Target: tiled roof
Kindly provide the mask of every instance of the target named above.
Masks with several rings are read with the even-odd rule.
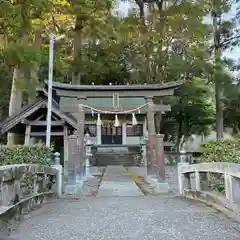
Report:
[[[87,90],[91,91],[114,90],[139,90],[137,91],[146,90],[160,90],[171,89],[179,87],[183,82],[181,81],[177,81],[175,82],[171,82],[159,84],[147,84],[139,85],[141,84],[125,85],[77,85],[61,83],[57,82],[53,82],[53,88],[57,89],[76,90]],[[46,86],[48,84],[46,80],[45,82]]]

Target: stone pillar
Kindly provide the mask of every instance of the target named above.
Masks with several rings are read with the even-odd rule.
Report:
[[[91,175],[90,170],[90,160],[88,160],[92,157],[92,153],[91,149],[92,143],[91,139],[90,139],[88,134],[86,134],[85,137],[85,147],[86,151],[85,162],[85,169],[86,167],[85,176],[85,180],[87,180],[93,178],[95,177]]]
[[[122,125],[122,144],[127,144],[127,126],[126,122],[123,122]]]
[[[101,130],[102,126],[101,125],[97,125],[97,144],[100,145],[101,143]]]
[[[160,180],[161,181],[165,181],[165,171],[164,154],[164,144],[163,140],[164,136],[163,134],[157,134],[156,137],[156,163],[158,171],[158,176]]]
[[[80,104],[78,109],[79,109],[78,113],[77,122],[77,157],[78,159],[76,168],[77,174],[77,181],[81,181],[83,177],[84,171],[85,160],[84,157],[85,156],[84,151],[84,128],[85,114],[84,107]]]
[[[179,191],[180,195],[184,195],[184,190],[187,189],[191,189],[191,185],[190,174],[184,174],[183,171],[185,169],[189,166],[189,163],[178,163],[178,181]]]
[[[141,158],[142,156],[141,165],[140,165],[143,169],[144,167],[144,171],[143,175],[146,179],[147,175],[147,147],[146,142],[148,141],[144,138],[142,138],[141,141],[141,151],[142,153]]]
[[[68,173],[68,185],[75,185],[76,183],[76,162],[78,161],[77,154],[77,136],[75,135],[70,135],[68,139]]]
[[[239,204],[240,202],[240,182],[239,178],[237,178],[233,176],[229,175],[227,172],[224,174],[225,184],[225,194],[228,201],[229,199],[230,203],[234,203]]]
[[[147,115],[147,119],[148,137],[148,154],[149,160],[153,169],[156,167],[156,153],[155,149],[156,145],[156,138],[155,125],[154,116],[153,105],[153,101],[152,97],[146,97],[146,101],[148,104]]]
[[[64,142],[64,176],[67,177],[68,173],[68,126],[64,125],[64,140],[63,138]]]

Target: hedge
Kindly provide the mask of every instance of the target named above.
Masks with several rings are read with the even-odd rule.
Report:
[[[53,157],[52,149],[47,147],[43,144],[34,144],[36,145],[31,145],[27,146],[23,145],[14,145],[10,146],[2,145],[0,147],[0,165],[17,164],[21,164],[25,163],[30,164],[50,164],[47,159],[52,159]]]
[[[201,146],[201,154],[202,152],[200,159],[201,162],[225,162],[240,163],[240,140],[236,139],[238,140],[221,140],[207,141],[202,143]]]
[[[202,162],[225,162],[240,163],[240,139],[235,139],[237,140],[221,140],[207,141],[202,143],[201,146],[201,155],[199,160]],[[225,190],[223,174],[209,173],[208,176],[209,185],[212,189],[223,193]]]

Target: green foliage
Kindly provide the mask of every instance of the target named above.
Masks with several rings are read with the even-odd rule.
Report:
[[[17,45],[13,44],[15,45],[9,45],[7,49],[6,47],[5,53],[7,60],[9,64],[14,66],[17,65],[24,69],[25,71],[35,67],[40,61],[41,59],[41,57],[39,49],[33,46],[29,45],[19,44]]]
[[[221,174],[209,173],[208,176],[209,187],[214,190],[218,192],[223,193],[225,190],[224,176]]]
[[[207,141],[202,143],[201,146],[201,150],[202,154],[200,158],[201,163],[202,162],[225,162],[236,163],[240,163],[240,139],[235,139],[237,140],[223,140]],[[209,187],[215,191],[223,193],[225,190],[224,180],[222,174],[210,173],[208,175],[208,179]]]
[[[164,117],[163,124],[161,128],[165,135],[171,135],[177,137],[177,148],[182,135],[186,138],[193,134],[209,134],[212,124],[214,120],[214,107],[212,99],[212,93],[211,86],[205,79],[194,77],[185,82],[175,93],[176,96],[170,98],[169,102],[172,106],[172,111],[167,113]]]
[[[0,148],[0,165],[17,164],[44,164],[42,165],[48,164],[48,159],[52,159],[53,158],[52,151],[51,149],[42,144],[37,144],[28,146],[19,145],[15,145],[11,146],[1,145]]]
[[[240,163],[240,140],[236,139],[238,140],[221,140],[207,141],[202,143],[201,146],[201,150],[202,154],[200,158],[201,163],[202,162],[225,162]]]

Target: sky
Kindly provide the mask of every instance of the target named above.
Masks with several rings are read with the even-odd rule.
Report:
[[[230,51],[225,51],[224,55],[227,57],[233,58],[237,60],[238,59],[240,58],[240,48],[238,47],[237,46],[234,50]],[[233,18],[234,18],[234,17],[236,14],[237,8],[236,10],[236,5],[234,4],[228,14],[225,14],[224,18],[227,20]]]
[[[128,1],[124,2],[123,2],[119,0],[118,1],[117,5],[115,10],[124,15],[127,14],[128,10],[131,6],[131,5]],[[230,51],[230,50],[224,52],[223,54],[227,57],[231,58],[236,59],[236,60],[240,58],[240,48],[238,47],[236,47],[236,48]],[[234,3],[231,9],[228,13],[223,16],[223,18],[227,20],[233,18],[235,16],[236,12],[236,6]]]

